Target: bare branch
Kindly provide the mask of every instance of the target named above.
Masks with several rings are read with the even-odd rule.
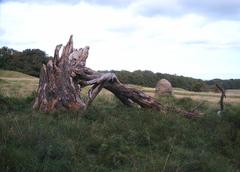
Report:
[[[220,90],[221,94],[220,100],[219,104],[220,102],[220,109],[218,113],[222,113],[224,110],[224,105],[223,101],[225,97],[226,99],[225,90],[218,84],[216,84],[216,87]]]

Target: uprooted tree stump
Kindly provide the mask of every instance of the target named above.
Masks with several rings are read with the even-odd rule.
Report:
[[[59,52],[62,46],[63,45],[57,45],[55,51],[53,59],[48,61],[47,65],[43,65],[41,69],[40,76],[39,85],[33,108],[39,110],[46,112],[50,112],[62,108],[78,110],[85,109],[89,106],[102,89],[103,87],[111,92],[124,104],[131,107],[135,104],[137,104],[144,108],[149,108],[164,112],[172,110],[180,113],[184,115],[189,117],[194,116],[198,116],[199,114],[195,112],[187,112],[183,110],[175,108],[169,107],[163,105],[157,101],[152,97],[145,94],[141,91],[133,88],[130,88],[120,82],[114,73],[100,73],[93,70],[85,66],[88,56],[89,48],[87,45],[85,48],[75,49],[73,48],[73,44],[72,35],[67,44],[63,48],[61,56],[59,56]],[[81,96],[81,89],[84,87],[89,85],[93,86],[88,90],[88,99],[85,103]]]

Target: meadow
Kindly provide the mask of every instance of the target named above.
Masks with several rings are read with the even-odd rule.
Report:
[[[85,111],[70,111],[62,110],[57,112],[47,113],[33,111],[31,107],[38,84],[38,79],[24,74],[13,72],[0,71],[0,171],[85,171],[132,171],[141,172],[161,171],[165,172],[169,171],[199,171],[240,172],[240,121],[239,90],[227,90],[227,96],[225,110],[221,115],[217,115],[219,94],[215,93],[204,93],[190,92],[177,88],[174,89],[174,96],[158,98],[159,101],[170,106],[176,106],[183,109],[190,110],[203,101],[208,101],[198,108],[204,113],[204,117],[191,119],[185,118],[180,114],[171,112],[164,114],[155,111],[138,108],[129,108],[122,105],[116,98],[106,91],[100,94],[89,109]],[[134,86],[150,94],[154,94],[154,89],[138,86]]]
[[[12,97],[23,97],[31,95],[32,93],[33,92],[37,90],[39,79],[35,77],[18,72],[13,71],[1,70],[0,71],[0,93],[5,96]],[[177,98],[185,98],[187,97],[197,101],[207,101],[215,104],[220,101],[219,100],[221,95],[220,93],[208,92],[196,92],[185,90],[181,88],[174,88],[173,91],[173,96]],[[224,101],[224,102],[234,104],[240,104],[240,90],[234,89],[230,89],[226,90],[226,92],[227,97]],[[139,89],[152,96],[154,96],[155,90],[155,88],[146,87],[135,85],[129,85],[129,87],[133,87]],[[110,96],[112,95],[105,90],[104,89],[103,94],[106,94]]]

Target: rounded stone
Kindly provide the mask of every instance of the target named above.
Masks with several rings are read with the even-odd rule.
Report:
[[[162,79],[158,81],[156,85],[155,91],[155,95],[158,96],[165,96],[172,95],[173,88],[171,84],[168,80],[164,79]]]

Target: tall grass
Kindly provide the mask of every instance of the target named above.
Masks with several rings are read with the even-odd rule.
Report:
[[[127,108],[115,99],[104,98],[107,96],[99,96],[87,111],[64,111],[49,113],[47,114],[31,110],[31,103],[33,100],[33,96],[26,98],[7,98],[0,95],[0,171],[81,171],[138,171],[142,172],[157,171],[223,171],[240,171],[240,107],[231,105],[226,105],[226,110],[221,117],[216,115],[216,110],[206,105],[200,108],[206,114],[203,118],[189,120],[180,115],[172,113],[164,114],[154,111],[135,108]],[[179,107],[192,109],[197,103],[189,99],[178,100],[173,98],[168,98],[160,100],[170,105],[174,103]]]

